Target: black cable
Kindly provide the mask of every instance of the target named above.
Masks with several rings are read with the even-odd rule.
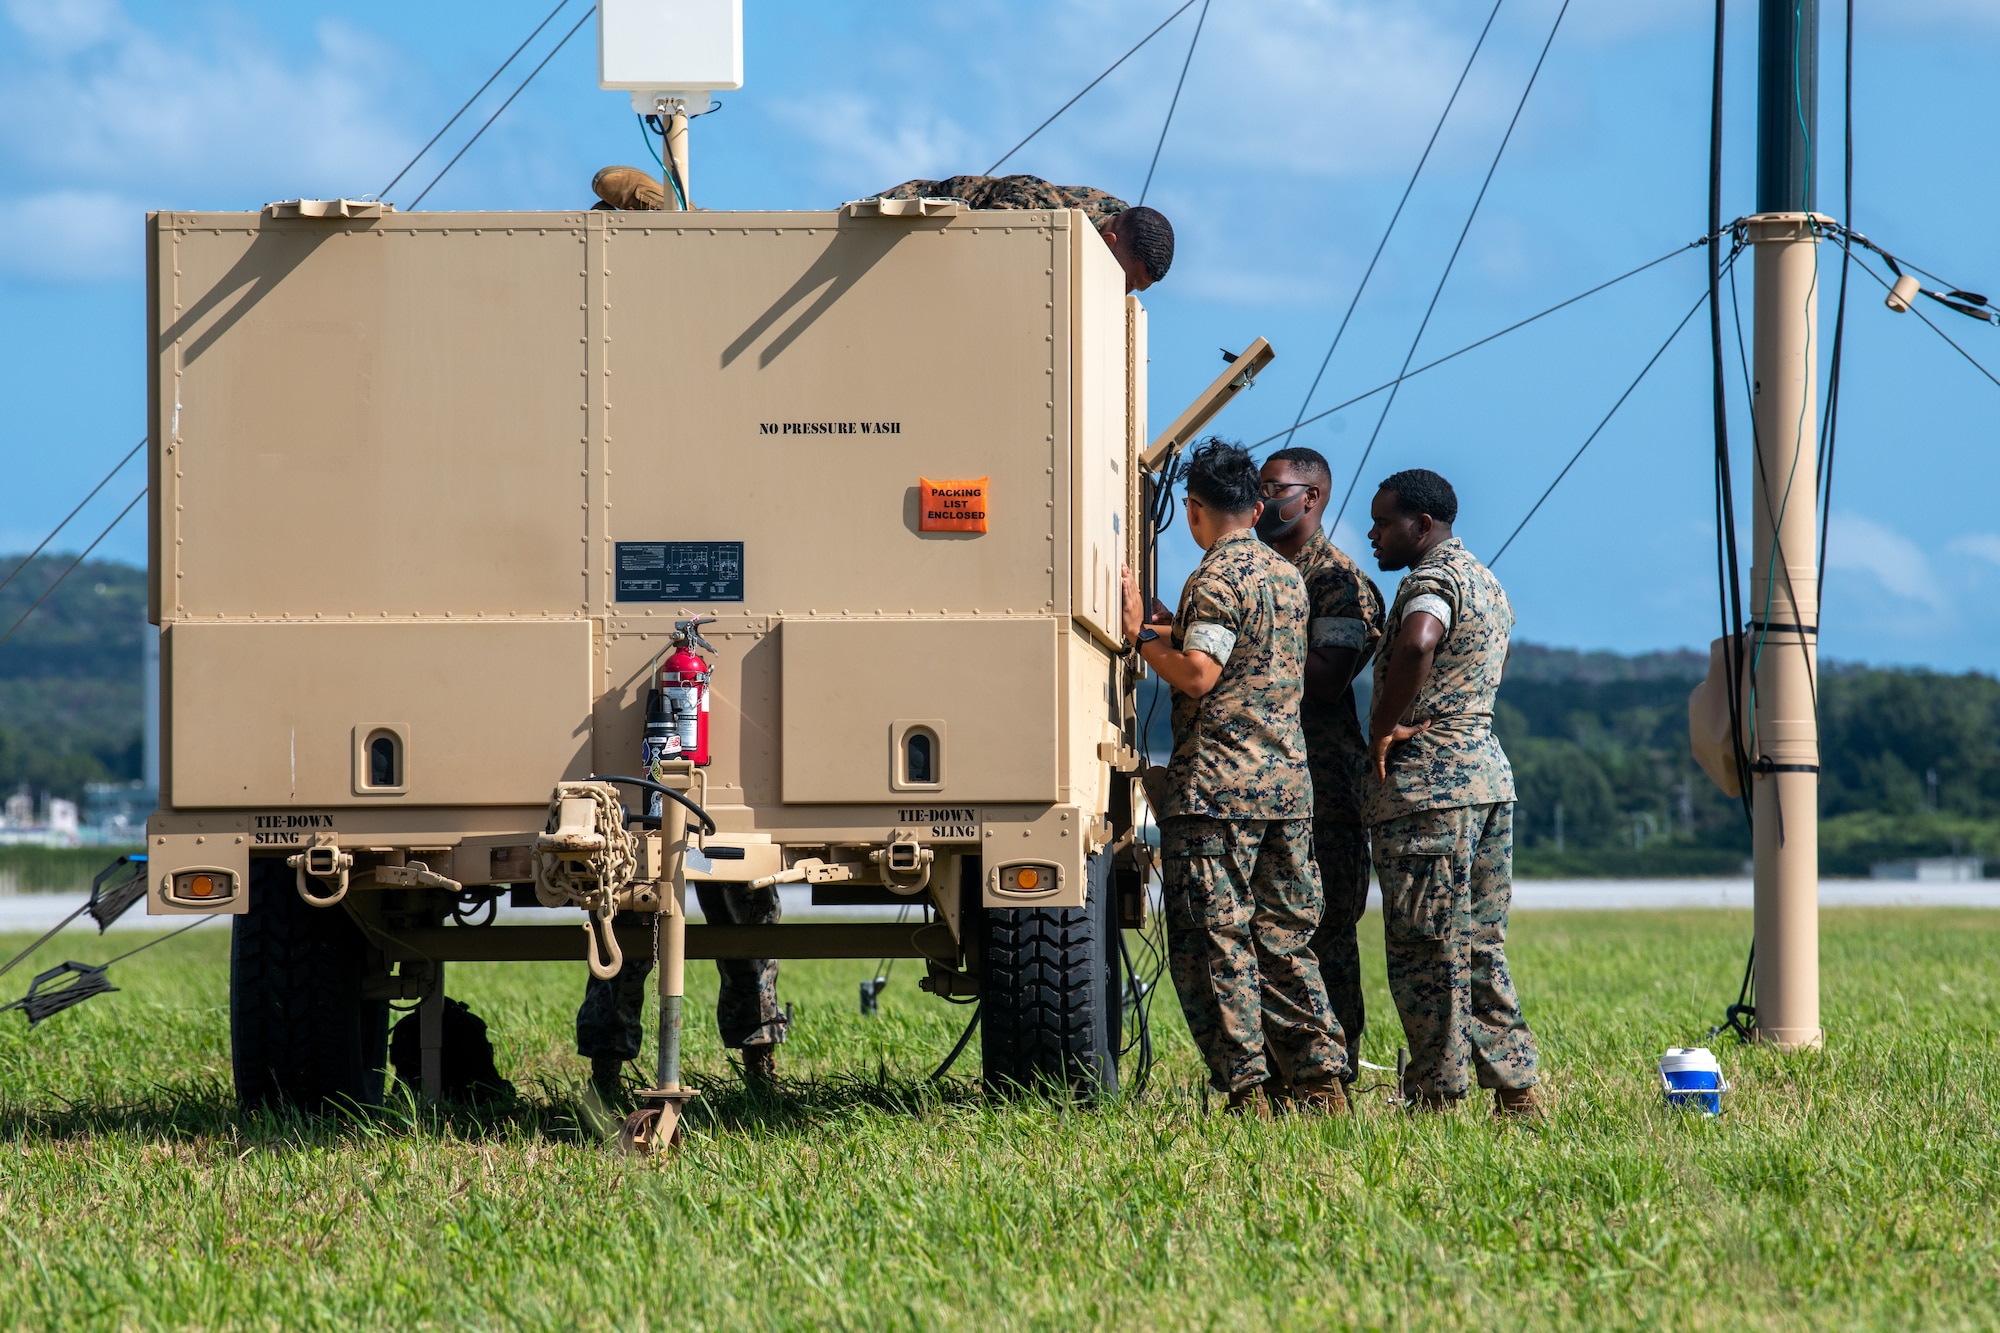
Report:
[[[1202,8],[1176,87],[1151,160],[1139,200],[1140,205],[1144,205],[1183,88],[1204,24],[1211,0],[1203,0]]]
[[[81,511],[147,443],[147,438],[143,437],[48,534],[4,579],[0,579],[0,591],[9,585],[55,538]]]
[[[682,805],[700,819],[702,833],[712,836],[717,833],[717,826],[711,816],[698,804],[681,792],[651,779],[621,775],[593,775],[590,781],[630,785],[667,796]]]
[[[560,0],[558,4],[477,90],[389,183],[376,194],[375,199],[383,199],[408,172],[448,131],[570,1]]]
[[[1184,0],[1183,4],[1116,61],[1102,72],[1054,113],[998,159],[981,174],[989,176],[1010,158],[1148,43],[1183,13],[1194,4],[1196,0]]]
[[[973,1033],[978,1026],[983,1005],[976,1004],[965,1028],[958,1040],[944,1061],[931,1075],[929,1082],[939,1082],[952,1067],[965,1049]]]
[[[1470,210],[1403,363],[1402,371],[1407,372],[1481,205],[1513,132],[1568,9],[1571,0],[1565,0],[1556,18]],[[1370,456],[1399,390],[1392,388],[1368,442],[1329,530],[1337,527]]]
[[[1669,335],[1621,394],[1583,443],[1579,447],[1494,555],[1486,563],[1490,569],[1497,562],[1585,452],[1608,424],[1708,298],[1708,293],[1704,291],[1677,324]]]
[[[1925,315],[1914,304],[1908,307],[1908,313],[1914,314],[1988,379],[2000,388],[2000,377],[1997,377]],[[1856,258],[1853,262],[1872,277],[1887,290],[1893,290],[1893,285],[1878,274],[1863,260]],[[1851,238],[1880,253],[1884,253],[1857,234]]]
[[[1293,427],[1273,433],[1251,444],[1248,448],[1253,451],[1289,435],[1294,431],[1354,405],[1446,363],[1650,269],[1689,250],[1711,243],[1712,237],[1701,237],[1655,258],[1438,358],[1295,423]]]
[[[141,490],[128,504],[72,562],[48,586],[36,600],[0,637],[0,647],[4,645],[20,627],[48,598],[55,590],[96,548],[123,519],[147,495],[147,489],[143,486]]]
[[[596,12],[594,3],[570,30],[528,75],[412,202],[408,211],[414,211],[428,194],[484,134],[497,119],[589,19]]]
[[[1139,1032],[1139,1066],[1133,1077],[1130,1088],[1130,1095],[1135,1097],[1143,1095],[1149,1083],[1154,1060],[1147,1004],[1143,1003],[1145,994],[1135,971],[1123,931],[1118,930],[1119,952],[1126,972]]]
[[[1435,145],[1504,0],[1496,0],[1427,143],[1338,327],[1331,343],[1302,403],[1292,428],[1285,435],[1287,446],[1298,429],[1347,327]]]
[[[1738,777],[1740,803],[1747,827],[1752,817],[1748,751],[1742,716],[1742,639],[1741,570],[1735,539],[1733,472],[1728,434],[1727,384],[1719,298],[1723,264],[1718,251],[1721,217],[1726,2],[1716,0],[1712,82],[1708,214],[1711,242],[1707,262],[1711,338],[1718,599],[1732,745],[1732,757]],[[1741,251],[1741,243],[1733,244],[1727,263],[1734,298],[1734,264]]]
[[[1830,363],[1826,411],[1821,438],[1818,473],[1821,496],[1821,530],[1815,589],[1818,612],[1823,622],[1827,540],[1830,524],[1833,471],[1841,382],[1846,302],[1852,243],[1846,232],[1852,221],[1853,134],[1852,101],[1853,63],[1853,0],[1848,0],[1845,16],[1843,99],[1844,155],[1842,230],[1840,234],[1843,253],[1837,303],[1836,324]]]

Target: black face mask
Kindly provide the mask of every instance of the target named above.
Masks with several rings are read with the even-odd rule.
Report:
[[[1308,495],[1299,495],[1287,500],[1267,500],[1254,526],[1258,536],[1267,543],[1286,536],[1296,529],[1305,516],[1308,506]],[[1294,500],[1301,505],[1297,513],[1288,520],[1280,516],[1282,509]]]

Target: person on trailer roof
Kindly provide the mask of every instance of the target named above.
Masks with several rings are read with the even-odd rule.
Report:
[[[1174,230],[1162,213],[1147,206],[1129,206],[1125,201],[1091,186],[1057,186],[1033,175],[997,177],[964,175],[937,180],[913,179],[870,197],[890,199],[956,198],[979,210],[1080,209],[1090,219],[1125,274],[1127,292],[1143,291],[1166,276],[1174,257]],[[667,205],[661,178],[637,167],[617,166],[602,168],[591,182],[603,208],[627,210],[663,210]]]

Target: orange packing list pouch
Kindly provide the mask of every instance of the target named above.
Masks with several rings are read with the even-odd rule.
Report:
[[[919,495],[920,513],[920,531],[985,533],[987,529],[989,478],[938,480],[920,477]]]

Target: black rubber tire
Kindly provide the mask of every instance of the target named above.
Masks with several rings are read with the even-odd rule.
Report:
[[[232,1068],[239,1104],[246,1110],[285,1105],[316,1114],[340,1107],[381,1105],[388,1040],[388,1002],[362,998],[367,949],[365,938],[342,908],[315,908],[298,897],[294,872],[279,859],[258,859],[251,862],[248,912],[234,918],[231,948],[230,999]]]
[[[1100,854],[1089,861],[1085,908],[987,908],[983,911],[981,1027],[983,1079],[989,1091],[1042,1090],[1095,1098],[1114,1094],[1118,1086],[1118,1055],[1122,1025],[1122,978],[1117,949],[1116,912],[1109,854]]]

